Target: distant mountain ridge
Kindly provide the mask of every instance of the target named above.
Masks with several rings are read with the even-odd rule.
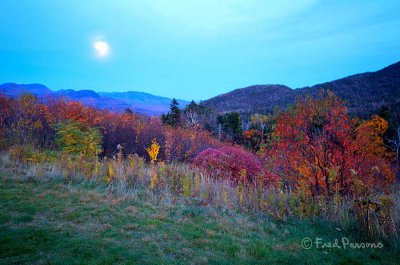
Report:
[[[74,90],[70,89],[54,91],[41,84],[24,84],[7,83],[0,85],[0,93],[13,98],[19,97],[25,93],[29,93],[37,96],[39,100],[45,100],[49,98],[55,98],[69,100],[80,101],[85,105],[95,107],[101,109],[106,109],[114,111],[121,112],[128,108],[132,109],[135,112],[146,115],[153,116],[160,115],[168,112],[171,99],[164,97],[156,96],[148,93],[132,91],[124,92],[96,92],[92,90]],[[180,107],[185,107],[189,102],[182,100],[178,100]]]
[[[378,112],[383,106],[387,106],[396,111],[400,111],[400,61],[375,72],[370,72],[352,75],[344,78],[308,87],[293,89],[281,84],[256,85],[238,89],[217,96],[201,102],[202,105],[219,113],[231,112],[235,111],[243,114],[260,113],[270,113],[274,111],[286,109],[299,96],[309,95],[314,96],[318,94],[321,89],[330,90],[346,101],[351,114],[366,117]],[[10,97],[18,97],[27,92],[36,95],[41,101],[48,97],[79,101],[86,105],[98,108],[121,112],[128,108],[138,113],[153,116],[168,112],[171,99],[142,92],[131,91],[125,92],[96,92],[92,90],[64,90],[54,91],[41,84],[25,84],[5,83],[0,86],[0,93]],[[178,100],[181,108],[185,107],[189,102],[182,100]]]
[[[257,85],[239,89],[211,98],[202,102],[202,105],[221,113],[235,111],[241,113],[268,113],[272,112],[276,109],[284,109],[294,102],[296,97],[306,95],[316,96],[321,89],[332,91],[347,102],[350,113],[363,117],[367,117],[373,113],[377,113],[382,106],[390,106],[398,111],[400,104],[400,62],[398,62],[375,72],[370,72],[352,75],[344,78],[308,87],[293,89],[283,85]]]

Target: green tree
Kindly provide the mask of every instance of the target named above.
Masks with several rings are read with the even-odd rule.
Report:
[[[174,97],[170,105],[170,111],[165,115],[164,113],[162,116],[162,122],[167,125],[170,125],[174,127],[179,126],[181,123],[181,111],[179,107],[179,103]]]
[[[90,127],[84,124],[75,122],[69,122],[67,123],[58,123],[57,128],[56,141],[63,151],[73,156],[73,157],[82,156],[89,159],[96,158],[102,151],[101,143],[102,137],[98,129]]]
[[[219,131],[220,129],[219,135],[223,132],[227,140],[234,141],[234,142],[239,143],[242,141],[242,122],[240,118],[240,114],[236,112],[232,112],[217,117],[217,121],[220,128]]]
[[[199,106],[193,99],[186,107],[185,112],[186,110],[191,111],[197,111],[199,107]]]
[[[181,114],[181,112],[178,106],[179,106],[179,102],[174,98],[173,99],[170,106],[170,114],[172,125],[175,126],[180,124]]]

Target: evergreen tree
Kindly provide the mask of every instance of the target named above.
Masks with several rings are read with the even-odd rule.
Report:
[[[131,108],[126,108],[124,111],[125,114],[133,115],[133,112]]]
[[[240,114],[236,112],[232,112],[217,117],[217,121],[225,135],[225,137],[229,140],[239,143],[242,141],[242,122],[240,118]]]
[[[164,113],[161,118],[164,125],[170,125],[174,127],[179,126],[181,122],[181,112],[178,106],[179,106],[179,103],[174,97],[170,105],[170,111],[165,115]]]
[[[185,111],[198,111],[199,106],[198,106],[194,100],[192,100],[186,107]]]

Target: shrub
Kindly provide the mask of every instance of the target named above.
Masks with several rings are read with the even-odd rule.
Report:
[[[68,123],[59,123],[57,126],[57,142],[60,146],[63,151],[75,157],[82,156],[89,159],[96,158],[97,160],[97,155],[101,153],[102,151],[101,143],[102,137],[100,133],[97,128],[91,128],[85,124],[74,122],[70,122]]]
[[[222,144],[212,137],[210,133],[205,131],[199,130],[182,128],[178,127],[174,128],[168,125],[165,129],[164,157],[167,162],[176,161],[184,162],[193,160],[200,152],[208,148],[217,148],[222,146]]]
[[[150,158],[151,162],[157,161],[157,157],[159,152],[160,146],[157,142],[158,141],[154,140],[153,141],[150,147],[148,148],[147,149],[148,154]]]
[[[215,149],[209,148],[203,151],[196,156],[193,162],[193,164],[213,176],[220,178],[224,178],[232,180],[236,182],[239,181],[254,181],[257,176],[263,175],[263,168],[261,163],[255,155],[237,147],[223,147],[219,149]]]
[[[47,163],[55,161],[58,159],[57,154],[57,152],[46,150],[40,150],[31,145],[15,145],[9,148],[10,159],[16,162],[27,163],[32,163],[36,164]]]

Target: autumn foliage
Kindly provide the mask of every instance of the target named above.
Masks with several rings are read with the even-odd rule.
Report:
[[[378,116],[374,116],[371,120],[361,122],[357,119],[353,119],[347,114],[347,109],[339,98],[329,92],[316,99],[310,98],[301,99],[290,109],[276,117],[276,126],[272,134],[272,141],[269,147],[261,151],[266,162],[269,175],[280,178],[283,190],[290,192],[302,191],[314,196],[340,194],[340,195],[359,194],[371,191],[372,188],[384,190],[394,179],[387,156],[387,151],[383,144],[382,136],[387,128],[387,122]]]
[[[250,180],[262,176],[264,183],[279,181],[282,191],[291,192],[301,191],[314,196],[338,194],[343,195],[365,193],[371,192],[372,187],[376,190],[384,190],[393,182],[393,171],[390,165],[391,156],[384,146],[383,135],[388,127],[387,121],[377,115],[368,120],[364,121],[349,116],[346,107],[338,97],[328,92],[321,95],[317,98],[301,98],[288,111],[278,114],[274,117],[256,114],[252,116],[253,129],[244,132],[244,145],[258,152],[264,163],[262,164],[257,156],[238,147],[230,146],[213,138],[211,133],[198,128],[164,125],[160,118],[140,116],[131,112],[117,113],[87,107],[78,102],[57,100],[46,102],[46,104],[38,103],[33,95],[25,95],[16,100],[0,96],[0,146],[4,148],[16,145],[30,145],[38,149],[60,150],[75,156],[86,156],[90,153],[94,157],[101,156],[112,157],[118,154],[117,146],[123,146],[123,155],[135,154],[153,160],[148,155],[148,149],[155,140],[159,146],[157,153],[157,161],[171,161],[190,162],[214,176],[237,180],[243,179]]]
[[[195,129],[189,129],[177,127],[166,126],[164,130],[165,134],[164,155],[164,159],[169,162],[174,161],[181,161],[179,162],[191,161],[202,151],[208,148],[218,148],[224,146],[224,144],[213,138],[210,132],[205,131],[194,128]]]
[[[394,179],[392,164],[394,156],[386,149],[384,135],[388,128],[388,122],[380,116],[373,116],[368,121],[349,116],[345,104],[334,94],[327,92],[315,97],[299,98],[296,103],[286,111],[272,115],[252,115],[250,126],[243,132],[239,113],[226,114],[218,118],[219,128],[224,130],[225,134],[214,135],[198,124],[199,118],[196,113],[184,112],[184,119],[171,124],[171,114],[163,120],[158,117],[144,117],[131,112],[119,113],[87,107],[78,102],[57,100],[40,103],[31,95],[25,95],[18,99],[10,99],[0,95],[0,149],[7,149],[10,159],[24,165],[33,165],[33,174],[39,176],[53,172],[64,177],[81,176],[88,178],[100,178],[108,184],[119,182],[121,187],[134,186],[139,182],[150,187],[153,192],[172,190],[186,197],[192,196],[204,201],[222,201],[230,210],[234,204],[249,210],[267,210],[277,218],[294,215],[314,217],[329,212],[331,220],[337,218],[338,205],[345,205],[363,226],[373,232],[371,216],[375,216],[376,223],[390,234],[397,229],[391,220],[393,202],[388,193]],[[232,141],[243,145],[233,145]]]
[[[212,175],[220,178],[232,180],[236,182],[243,181],[241,182],[253,181],[258,176],[263,177],[264,172],[263,167],[257,156],[254,155],[246,151],[239,147],[223,147],[219,149],[208,148],[197,155],[193,162],[198,167]]]
[[[149,154],[150,159],[152,162],[157,161],[157,157],[159,152],[160,146],[155,140],[154,140],[149,148],[147,148],[148,156]]]
[[[160,145],[158,159],[172,161],[190,161],[200,152],[209,147],[220,147],[220,143],[212,137],[210,133],[197,129],[174,128],[170,126],[164,126],[159,117],[145,117],[130,112],[124,113],[119,113],[83,106],[80,102],[56,100],[50,101],[45,104],[37,102],[34,96],[27,94],[18,99],[10,99],[0,95],[0,132],[1,138],[0,147],[5,148],[15,145],[24,145],[29,144],[38,149],[42,148],[67,151],[74,155],[78,153],[87,153],[87,149],[97,150],[97,155],[109,157],[116,155],[118,151],[115,147],[119,145],[123,146],[125,156],[132,154],[136,154],[142,157],[147,157],[147,149],[155,139]],[[98,146],[84,147],[95,142]],[[91,136],[92,140],[86,140]]]

